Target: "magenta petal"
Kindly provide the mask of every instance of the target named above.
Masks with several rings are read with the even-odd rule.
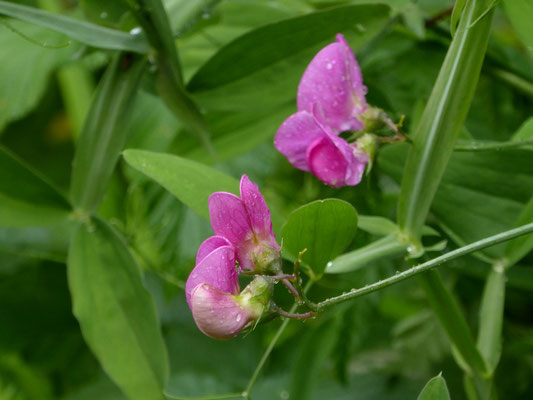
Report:
[[[232,194],[224,192],[217,192],[212,194],[209,198],[208,204],[211,222],[212,227],[215,235],[224,237],[235,246],[238,246],[245,241],[253,236],[248,215],[244,205],[240,198]]]
[[[202,283],[194,288],[191,297],[191,301],[190,305],[194,319],[199,329],[206,335],[215,339],[228,339],[236,336],[252,319],[249,313],[238,304],[233,296],[218,289],[206,283]]]
[[[187,280],[185,288],[186,296],[189,307],[191,307],[191,294],[197,285],[203,283],[207,283],[220,290],[232,294],[236,294],[240,292],[238,277],[235,267],[235,251],[233,247],[227,246],[223,246],[209,253],[192,271]]]
[[[322,131],[321,127],[317,125],[315,119],[311,113],[306,111],[300,111],[287,118],[278,130],[274,139],[274,144],[277,150],[284,155],[293,166],[304,171],[309,171],[306,160],[306,151],[311,142],[322,135]]]
[[[219,236],[211,236],[204,241],[200,246],[197,253],[196,260],[196,266],[209,254],[216,249],[223,246],[232,246],[228,240],[223,237]]]
[[[246,175],[243,175],[240,184],[240,192],[242,201],[247,211],[252,228],[255,234],[260,240],[265,241],[272,247],[275,249],[279,248],[272,230],[271,213],[265,201],[256,184],[250,181]]]
[[[360,153],[354,152],[350,163],[347,172],[345,179],[346,185],[353,186],[359,184],[362,178],[365,168],[369,161],[368,155]]]
[[[337,132],[362,129],[363,125],[357,116],[367,108],[365,97],[366,88],[362,82],[361,71],[353,53],[343,36],[339,34],[336,42],[325,47],[316,55],[308,66],[299,84],[297,98],[298,110],[312,112],[316,104],[319,104],[325,118],[324,122]]]
[[[312,173],[323,182],[332,187],[340,187],[345,185],[345,178],[348,166],[348,162],[345,158],[342,153],[328,136],[316,139],[309,147],[307,153],[307,161]]]

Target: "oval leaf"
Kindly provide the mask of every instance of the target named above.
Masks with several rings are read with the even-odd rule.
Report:
[[[239,193],[239,184],[237,180],[225,174],[203,164],[172,155],[139,150],[125,150],[124,157],[129,164],[164,187],[186,205],[205,218],[209,218],[208,199],[213,192],[220,191]]]
[[[73,312],[79,322],[85,339],[104,369],[120,388],[132,399],[164,399],[163,391],[168,375],[168,363],[165,345],[160,331],[153,300],[142,284],[139,267],[123,241],[104,221],[94,219],[90,226],[80,225],[75,233],[70,249],[68,261],[68,278],[73,304]]]
[[[417,400],[450,400],[450,396],[444,378],[440,375],[430,379],[420,394]]]
[[[351,242],[356,232],[358,219],[356,210],[347,202],[336,199],[327,199],[313,202],[296,209],[290,216],[282,230],[283,244],[283,249],[289,252],[291,257],[295,259],[300,251],[307,249],[302,258],[303,263],[309,268],[308,272],[313,279],[319,279],[323,273],[328,262],[343,252]]]

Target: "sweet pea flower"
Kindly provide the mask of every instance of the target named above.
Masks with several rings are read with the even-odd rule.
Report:
[[[272,226],[269,209],[257,186],[249,180],[247,176],[243,174],[240,184],[240,197],[226,192],[216,192],[211,195],[208,202],[211,223],[215,236],[208,239],[201,245],[207,250],[199,249],[203,252],[228,243],[235,248],[236,259],[242,269],[265,274],[276,274],[281,270],[280,249],[272,230]]]
[[[235,263],[235,251],[234,247],[220,240],[221,246],[215,247],[215,241],[210,238],[200,248],[197,255],[196,265],[185,284],[186,298],[194,319],[199,329],[208,336],[217,339],[228,339],[234,337],[242,330],[253,324],[268,308],[273,286],[272,282],[266,277],[256,277],[241,293]]]
[[[349,143],[338,135],[342,132],[362,130],[365,126],[364,115],[368,108],[365,96],[367,89],[363,84],[360,68],[352,51],[342,35],[338,34],[335,42],[322,49],[313,59],[305,71],[298,88],[297,101],[298,112],[289,117],[280,127],[274,139],[274,146],[297,168],[312,173],[329,186],[336,187],[357,185],[361,180],[364,170],[370,159],[366,147],[360,146],[357,142]]]

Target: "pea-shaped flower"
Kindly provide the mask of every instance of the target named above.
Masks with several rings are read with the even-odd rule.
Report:
[[[306,69],[298,87],[297,102],[298,112],[289,117],[278,130],[274,140],[275,147],[297,168],[312,173],[329,186],[336,187],[358,184],[370,159],[366,150],[356,142],[350,143],[338,136],[341,132],[362,130],[365,126],[363,115],[368,109],[365,97],[366,88],[363,84],[360,68],[352,51],[342,35],[338,33],[336,42],[328,45],[317,54]]]
[[[272,281],[267,277],[256,277],[241,293],[235,263],[235,249],[227,243],[215,248],[207,254],[208,246],[200,248],[197,255],[196,265],[186,283],[186,298],[198,328],[206,335],[216,339],[228,339],[234,337],[243,329],[253,324],[268,309],[273,287]]]
[[[218,245],[224,242],[232,245],[235,249],[237,261],[242,269],[255,271],[264,274],[277,274],[281,268],[280,249],[272,230],[272,226],[269,209],[257,186],[249,180],[247,176],[243,174],[240,184],[240,191],[241,197],[225,192],[216,192],[211,195],[208,202],[211,223],[215,236],[209,239],[201,245],[206,247]]]

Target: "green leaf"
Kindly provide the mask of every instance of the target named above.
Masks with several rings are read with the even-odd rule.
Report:
[[[375,262],[402,256],[407,253],[407,244],[399,242],[396,235],[389,235],[356,250],[343,254],[327,264],[326,273],[331,273],[333,274],[351,272],[371,265]]]
[[[441,375],[439,375],[429,380],[416,400],[450,400],[450,397],[446,383],[444,379]]]
[[[417,281],[423,289],[432,308],[459,354],[459,356],[467,363],[463,367],[467,369],[469,373],[476,373],[482,376],[487,375],[487,367],[485,362],[477,348],[467,323],[463,315],[455,298],[443,283],[439,273],[435,270],[429,270],[425,274],[417,276]]]
[[[502,332],[505,295],[506,277],[503,266],[499,265],[494,265],[486,281],[481,303],[479,318],[479,327],[477,345],[487,364],[489,375],[493,373],[497,366],[500,358],[502,347]]]
[[[397,225],[389,219],[380,216],[376,216],[358,215],[358,228],[364,231],[375,235],[379,235],[383,236],[398,233],[399,230]]]
[[[402,185],[398,208],[398,222],[402,231],[414,245],[419,245],[421,231],[435,194],[445,170],[466,116],[477,84],[486,48],[492,20],[493,10],[472,27],[468,27],[480,14],[486,10],[491,0],[468,1],[463,12],[456,35],[453,39],[421,119],[415,132],[408,157]]]
[[[0,25],[0,74],[1,78],[0,83],[0,133],[6,124],[23,116],[37,105],[46,87],[50,75],[56,67],[65,61],[77,50],[78,46],[72,46],[65,47],[68,41],[64,37],[37,26],[18,21],[3,21],[9,25],[4,26]],[[43,47],[44,43],[55,47]],[[34,44],[29,40],[35,40]]]
[[[298,83],[305,68],[317,51],[327,44],[334,41],[336,33],[343,32],[353,49],[357,50],[384,27],[389,18],[389,7],[382,5],[350,5],[317,12],[265,25],[241,36],[221,49],[194,75],[188,85],[189,89],[203,106],[207,108],[234,110],[267,107],[283,103],[294,97]]]
[[[504,1],[503,3],[506,14],[518,36],[531,54],[533,51],[533,32],[531,28],[531,22],[533,19],[533,3],[528,0],[513,0],[511,1]]]
[[[238,193],[239,189],[239,184],[237,180],[225,174],[203,164],[172,155],[131,149],[123,152],[125,160],[133,167],[157,182],[168,190],[186,205],[205,218],[209,218],[208,206],[208,198],[213,192],[222,191]]]
[[[202,113],[186,91],[183,82],[181,67],[176,46],[170,26],[168,17],[161,0],[138,0],[135,4],[130,4],[130,8],[139,23],[143,28],[151,45],[156,49],[155,55],[157,62],[157,71],[155,79],[156,86],[161,97],[188,131],[198,139],[213,156],[214,154],[210,140],[210,133]]]
[[[533,116],[525,121],[513,135],[512,137],[512,141],[522,141],[529,140],[533,139]],[[528,150],[533,150],[533,145],[527,147]]]
[[[11,227],[36,226],[50,225],[66,219],[71,209],[69,204],[63,195],[58,192],[56,188],[37,172],[32,169],[5,148],[0,147],[0,226]]]
[[[139,267],[122,239],[103,220],[95,219],[88,224],[78,226],[71,244],[68,261],[68,278],[73,304],[73,312],[80,324],[83,335],[89,346],[108,374],[130,399],[164,399],[163,392],[168,376],[168,361],[164,342],[161,334],[154,304],[152,298],[143,286]]]
[[[45,260],[49,260],[61,263],[65,263],[67,259],[67,255],[70,237],[72,236],[72,221],[66,219],[52,225],[37,227],[11,228],[0,227],[0,252],[5,253]]]
[[[333,350],[339,334],[340,322],[340,315],[336,315],[332,321],[325,321],[318,327],[307,333],[301,343],[300,348],[293,365],[293,371],[291,382],[291,399],[300,400],[311,399],[313,392],[317,385],[320,373],[323,369],[326,362],[329,356]]]
[[[310,268],[308,272],[313,279],[319,279],[324,272],[328,262],[343,252],[351,242],[356,232],[358,219],[356,210],[347,202],[336,199],[327,199],[313,202],[303,206],[293,211],[286,224],[282,229],[283,249],[289,252],[292,257],[296,258],[301,250],[307,249],[301,260]]]
[[[206,116],[212,135],[212,143],[217,155],[217,160],[222,163],[257,147],[266,141],[272,141],[274,133],[284,120],[292,111],[294,107],[292,103],[271,109],[235,112],[210,112]],[[198,142],[191,137],[180,134],[176,138],[171,148],[171,152],[206,163],[213,162],[213,158],[205,148],[198,146]]]
[[[467,0],[456,0],[453,9],[450,21],[450,28],[451,36],[454,38],[457,25]]]
[[[144,70],[145,62],[143,58],[127,54],[119,53],[114,58],[97,88],[80,136],[73,164],[71,188],[72,200],[75,206],[91,212],[97,208],[102,198],[118,158],[126,140],[126,130],[123,125],[133,98],[136,92],[141,75]]]
[[[479,240],[487,236],[510,229],[523,211],[524,205],[533,195],[533,165],[531,161],[531,151],[511,149],[507,151],[490,151],[470,153],[462,152],[453,154],[430,209],[441,227],[459,246]],[[404,158],[408,149],[406,145],[385,147],[380,153],[378,163],[383,170],[399,181],[402,175],[401,167],[404,163]],[[481,251],[487,262],[491,263],[493,259],[504,257],[505,245],[497,245]],[[466,175],[463,171],[470,171]]]
[[[533,235],[529,234],[513,240],[506,243],[505,250],[505,262],[508,267],[515,264],[533,250]],[[517,227],[528,223],[533,222],[533,196],[524,208],[515,225]]]
[[[57,14],[50,13],[36,8],[10,3],[12,2],[0,1],[0,13],[32,23],[66,35],[75,40],[94,47],[107,49],[131,51],[143,54],[149,52],[149,47],[143,35],[134,35],[124,32],[107,28],[80,20],[71,18]]]

